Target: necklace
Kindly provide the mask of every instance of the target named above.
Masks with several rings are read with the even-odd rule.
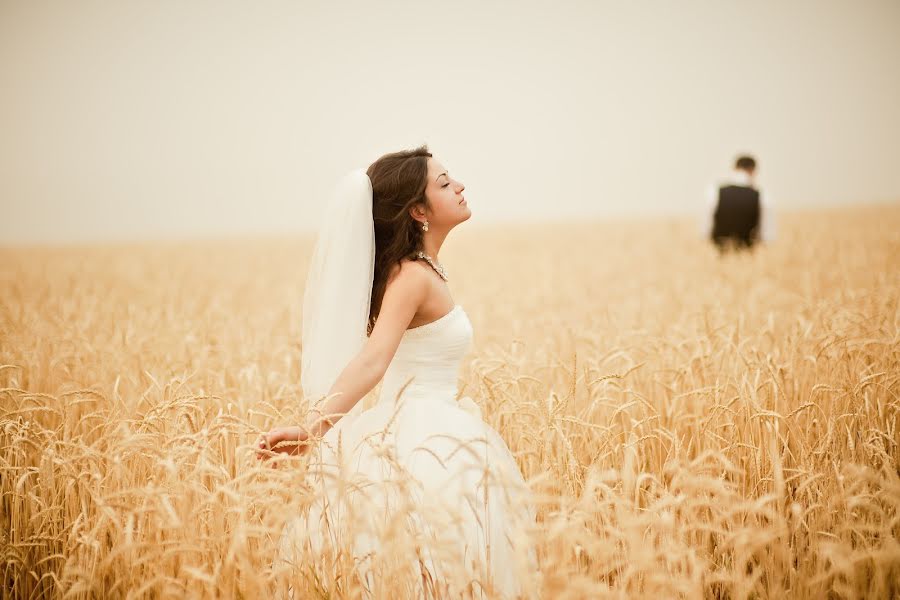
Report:
[[[417,258],[425,260],[435,271],[444,281],[448,281],[448,276],[446,271],[440,263],[436,263],[433,259],[422,251],[420,251],[416,254]]]

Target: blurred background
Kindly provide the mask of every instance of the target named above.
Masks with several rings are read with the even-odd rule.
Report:
[[[346,170],[365,166],[384,152],[424,144],[465,184],[476,223],[699,214],[707,184],[728,172],[737,153],[750,152],[759,159],[759,182],[780,210],[900,201],[900,3],[895,0],[764,2],[287,2],[33,2],[0,0],[0,244],[178,238],[293,233],[314,229],[333,182]]]

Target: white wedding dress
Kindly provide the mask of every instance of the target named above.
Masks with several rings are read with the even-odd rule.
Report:
[[[350,565],[365,595],[378,597],[401,590],[404,597],[511,597],[534,595],[535,555],[527,540],[527,530],[534,522],[534,512],[527,486],[504,440],[472,410],[466,410],[457,399],[457,380],[460,363],[471,343],[472,327],[462,307],[458,305],[436,321],[406,331],[384,378],[381,394],[375,406],[357,415],[344,417],[325,435],[311,461],[309,480],[316,498],[306,513],[288,523],[279,545],[279,558],[302,568],[316,561],[315,576],[325,588]]]

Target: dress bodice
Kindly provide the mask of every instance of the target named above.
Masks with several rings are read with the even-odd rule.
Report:
[[[458,375],[461,362],[472,342],[472,329],[470,321],[460,305],[456,305],[447,314],[432,322],[406,330],[384,378],[379,402],[393,402],[399,398],[406,402],[419,397],[428,397],[434,399],[456,400]]]

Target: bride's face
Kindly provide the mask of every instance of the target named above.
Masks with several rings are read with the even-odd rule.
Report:
[[[428,203],[425,214],[430,226],[449,229],[469,219],[471,212],[463,195],[465,187],[463,183],[453,178],[442,164],[433,158],[428,158],[428,181],[426,186],[425,193]]]

